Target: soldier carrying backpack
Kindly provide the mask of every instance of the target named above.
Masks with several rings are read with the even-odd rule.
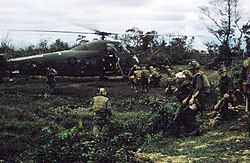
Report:
[[[198,107],[197,109],[200,111],[204,111],[205,109],[205,104],[208,97],[210,93],[210,84],[207,78],[207,76],[200,71],[200,64],[196,61],[191,61],[189,64],[188,68],[191,72],[193,75],[193,84],[194,90],[192,94],[191,102],[195,101],[196,98],[199,104],[197,105]]]

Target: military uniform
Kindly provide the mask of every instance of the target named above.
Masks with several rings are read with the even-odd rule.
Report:
[[[188,98],[192,92],[193,89],[191,81],[184,75],[184,80],[179,81],[175,82],[177,83],[177,87],[176,94],[177,98],[181,105],[177,110],[175,114],[175,116],[173,120],[174,130],[175,128],[175,134],[180,135],[178,134],[182,133],[182,127],[184,127],[184,131],[188,131],[190,127],[189,127],[192,122],[189,117],[189,110],[188,103],[183,103],[184,99]],[[180,74],[180,71],[179,73],[176,74]]]
[[[248,115],[247,122],[246,121],[247,125],[247,130],[250,138],[250,112],[249,114],[250,106],[250,57],[249,57],[244,61],[243,66],[243,68],[241,74],[242,89],[245,97],[246,105],[246,111]]]
[[[144,92],[148,92],[149,90],[149,82],[150,74],[149,69],[148,71],[145,67],[144,69],[143,67],[142,72],[141,86]]]
[[[228,104],[231,103],[232,99],[231,96],[233,92],[233,82],[230,77],[226,74],[226,70],[227,71],[225,67],[221,67],[218,72],[221,76],[220,75],[219,83],[218,87],[217,87],[220,93],[220,99],[224,101],[218,101],[220,102],[216,109],[219,111],[220,117],[223,120],[228,120],[229,116],[228,109]]]
[[[149,81],[150,85],[153,85],[155,87],[159,87],[160,85],[160,81],[162,77],[156,70],[153,66],[150,66],[150,76]]]
[[[135,85],[134,86],[136,94],[137,93],[141,87],[142,75],[142,69],[141,71],[140,67],[136,67],[138,68],[134,71],[134,76],[133,74],[134,78],[134,83]]]
[[[205,102],[207,99],[210,89],[210,85],[208,81],[206,76],[201,72],[199,70],[200,66],[198,62],[197,61],[193,61],[191,62],[190,62],[188,67],[190,71],[191,71],[193,75],[192,82],[192,88],[191,92],[188,97],[187,97],[181,102],[183,103],[181,107],[183,107],[183,109],[181,109],[182,120],[181,120],[184,125],[185,130],[184,135],[189,136],[194,136],[200,133],[199,124],[197,123],[196,116],[198,112],[199,111],[203,111],[204,109]]]
[[[129,70],[128,76],[132,76],[133,75],[135,70],[136,70],[137,66],[138,65],[133,65],[135,66],[131,67],[130,72]]]
[[[192,94],[192,102],[193,100],[193,99],[197,99],[197,104],[198,110],[202,112],[203,111],[205,110],[205,104],[209,95],[210,91],[210,84],[206,76],[206,75],[203,74],[203,72],[199,71],[200,65],[197,61],[193,61],[189,63],[189,67],[188,67],[191,72],[192,72],[193,76],[193,84],[194,90]]]
[[[241,76],[242,90],[244,94],[246,99],[246,111],[249,111],[250,107],[249,103],[250,101],[250,57],[246,59],[243,64],[243,68],[241,74]]]
[[[93,133],[95,136],[99,136],[99,133],[103,131],[106,128],[103,128],[107,125],[108,119],[111,115],[111,109],[110,105],[109,100],[106,96],[105,98],[106,92],[105,94],[106,90],[103,88],[101,88],[99,94],[97,96],[93,97],[93,110],[94,114],[93,121]],[[102,94],[101,92],[102,90],[103,92]]]
[[[173,73],[171,68],[167,65],[165,68],[166,70],[167,77],[172,77],[172,73]]]
[[[49,92],[50,94],[54,93],[54,89],[56,85],[56,80],[55,76],[57,75],[57,71],[53,68],[47,68],[47,72],[46,76],[47,74],[47,79],[46,83],[49,87],[50,88]]]

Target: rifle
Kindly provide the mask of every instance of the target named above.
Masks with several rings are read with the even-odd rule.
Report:
[[[222,106],[225,100],[225,98],[223,97],[221,98],[220,98],[218,102],[215,104],[214,108],[215,110],[219,110],[219,107]]]

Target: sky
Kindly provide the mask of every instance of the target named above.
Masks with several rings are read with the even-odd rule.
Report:
[[[35,45],[42,39],[47,39],[51,42],[59,38],[64,41],[74,45],[76,42],[77,34],[42,33],[8,31],[9,29],[44,30],[64,30],[88,32],[93,32],[89,29],[96,29],[102,31],[122,33],[133,27],[137,27],[145,33],[149,31],[155,30],[160,34],[177,34],[190,36],[195,35],[195,49],[205,49],[204,43],[209,41],[216,40],[210,33],[208,33],[204,24],[200,19],[201,15],[198,6],[208,6],[208,0],[0,0],[0,30],[1,34],[0,39],[2,39],[8,35],[8,38],[12,40],[12,44],[17,47],[24,47],[31,44]],[[250,18],[250,0],[240,0],[239,4],[240,6],[242,17],[242,22],[246,23]],[[87,35],[87,39],[93,39],[93,36]]]

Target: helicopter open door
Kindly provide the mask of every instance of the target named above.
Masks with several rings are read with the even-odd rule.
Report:
[[[7,66],[7,62],[5,58],[6,54],[0,54],[0,81],[5,75],[6,77],[6,72],[7,68],[6,70]]]
[[[122,70],[120,68],[119,63],[119,59],[118,54],[117,56],[118,51],[113,44],[109,43],[107,43],[107,52],[104,56],[102,60],[102,66],[105,73],[105,75],[109,76],[112,75],[118,75],[116,74],[122,75]]]

